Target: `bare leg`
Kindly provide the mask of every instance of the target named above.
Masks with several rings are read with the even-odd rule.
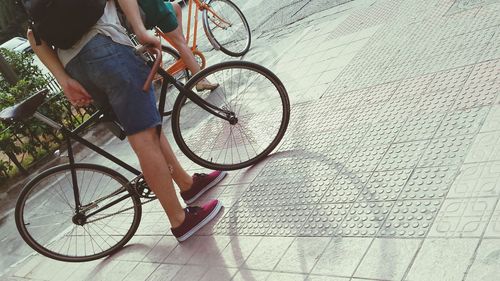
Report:
[[[162,133],[160,140],[160,144],[162,153],[166,161],[170,166],[172,173],[172,177],[176,184],[177,184],[181,191],[189,190],[193,182],[192,178],[181,166],[165,136]]]
[[[139,160],[142,171],[147,182],[159,200],[166,213],[172,227],[174,228],[180,226],[184,220],[185,213],[177,197],[173,184],[171,175],[168,172],[168,164],[165,158],[162,154],[156,153],[163,147],[160,144],[160,139],[157,134],[156,128],[151,128],[127,137]]]
[[[187,45],[185,37],[182,30],[182,14],[181,7],[176,3],[172,3],[173,6],[176,13],[178,23],[178,27],[173,31],[165,33],[169,38],[172,42],[173,47],[178,50],[181,57],[184,62],[193,75],[200,71],[200,67],[193,54],[191,49]]]

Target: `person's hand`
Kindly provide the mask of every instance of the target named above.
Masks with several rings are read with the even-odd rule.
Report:
[[[157,48],[155,49],[161,50],[161,44],[159,39],[151,34],[144,30],[144,32],[139,33],[141,34],[136,34],[139,42],[140,43],[145,46],[152,47]]]
[[[77,81],[73,79],[68,77],[64,81],[60,82],[61,86],[63,89],[65,95],[71,104],[76,107],[81,107],[86,106],[92,103],[93,101],[92,97],[88,93],[82,85]]]

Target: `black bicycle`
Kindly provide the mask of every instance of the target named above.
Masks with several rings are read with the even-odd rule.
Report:
[[[81,137],[75,132],[41,114],[37,109],[44,101],[46,91],[41,91],[22,102],[0,112],[0,120],[19,121],[34,117],[61,132],[67,143],[69,163],[47,169],[36,176],[25,185],[18,199],[15,211],[16,224],[22,238],[36,251],[46,256],[57,260],[73,262],[90,261],[112,254],[124,246],[136,232],[141,219],[142,205],[156,199],[154,194],[147,185],[140,171]],[[210,169],[232,170],[250,166],[262,160],[277,146],[284,135],[290,119],[290,106],[288,96],[284,86],[272,72],[261,66],[252,63],[239,61],[217,64],[207,68],[194,76],[184,85],[158,67],[162,52],[156,50],[156,62],[148,61],[153,70],[144,87],[150,87],[153,74],[158,72],[163,78],[158,106],[162,115],[167,115],[163,110],[167,84],[174,85],[180,92],[173,109],[171,119],[174,137],[181,150],[190,159],[200,165]],[[112,169],[101,165],[85,163],[75,163],[71,140],[79,142],[135,175],[131,180]],[[211,92],[196,93],[192,90],[203,77],[221,85]],[[118,136],[123,135],[116,123],[112,123]],[[97,118],[107,117],[100,113]]]

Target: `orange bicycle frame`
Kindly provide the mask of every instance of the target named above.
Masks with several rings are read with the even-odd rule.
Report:
[[[208,11],[218,19],[221,23],[228,24],[225,20],[218,16],[216,12],[211,9],[209,5],[198,0],[189,0],[188,9],[188,15],[186,37],[186,42],[188,46],[190,41],[191,35],[191,22],[193,14],[193,2],[195,3],[194,12],[193,37],[193,42],[190,48],[194,54],[200,57],[202,62],[201,68],[204,68],[205,64],[205,58],[202,52],[197,49],[196,41],[197,41],[198,16],[198,12],[206,9]],[[166,70],[168,74],[173,75],[186,68],[186,66],[183,60],[179,58],[173,65],[169,66]],[[172,41],[157,27],[155,27],[155,31],[158,37],[165,39],[168,42],[173,46]],[[182,23],[179,23],[181,27],[182,29]]]

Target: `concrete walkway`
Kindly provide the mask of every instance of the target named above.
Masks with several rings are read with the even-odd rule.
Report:
[[[244,59],[265,65],[280,77],[288,90],[292,103],[292,123],[279,149],[264,162],[251,168],[233,172],[217,187],[199,202],[218,197],[225,206],[223,213],[195,237],[180,245],[171,235],[167,220],[158,202],[145,205],[141,225],[136,235],[122,251],[105,259],[79,264],[59,262],[34,254],[14,265],[0,280],[287,280],[331,281],[392,280],[423,281],[436,280],[499,281],[500,271],[500,0],[418,0],[352,1],[333,7],[331,0],[291,1],[262,1],[257,4],[239,3],[250,22],[257,23],[252,48]],[[127,143],[112,140],[105,147],[129,162],[138,164]],[[181,155],[182,161],[191,172],[203,170]],[[209,54],[209,64],[229,58],[215,52]],[[101,157],[90,154],[83,160],[108,165]]]

